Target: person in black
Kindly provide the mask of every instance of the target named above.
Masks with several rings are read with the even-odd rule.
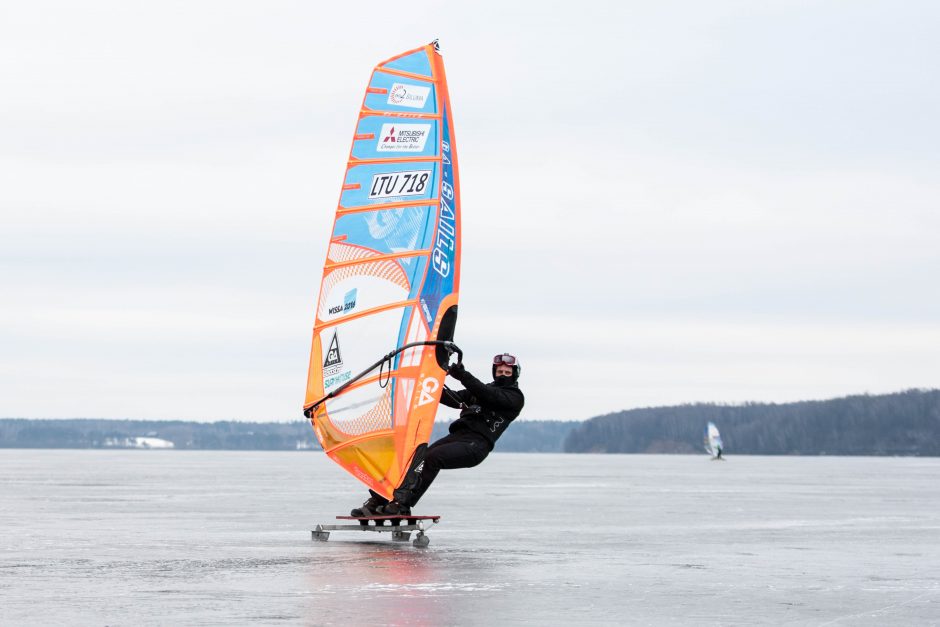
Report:
[[[411,515],[411,509],[420,499],[442,469],[466,468],[478,465],[489,455],[498,439],[522,410],[525,398],[517,383],[522,368],[516,358],[507,353],[494,356],[492,371],[494,382],[484,384],[458,363],[451,365],[447,373],[465,385],[465,390],[454,391],[444,387],[441,403],[449,407],[461,409],[460,417],[450,425],[448,435],[436,441],[426,449],[423,460],[418,460],[394,494],[394,500],[389,502],[374,491],[362,507],[351,511],[352,516],[397,515]]]

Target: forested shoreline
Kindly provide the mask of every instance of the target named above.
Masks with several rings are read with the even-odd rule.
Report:
[[[726,454],[781,455],[875,455],[940,456],[940,390],[909,390],[885,395],[858,395],[827,400],[786,403],[749,403],[741,405],[699,404],[627,410],[593,418],[580,424],[569,433],[564,444],[564,451],[574,453],[695,453],[703,451],[704,429],[708,421],[715,422],[721,432]]]
[[[81,449],[164,448],[158,440],[172,443],[172,449],[180,450],[320,450],[309,422],[303,420],[288,422],[253,422],[223,421],[213,422],[97,419],[37,419],[1,418],[0,423],[0,448],[76,448]],[[508,452],[560,452],[565,436],[577,423],[552,421],[519,420],[498,443],[498,450]],[[446,435],[448,422],[435,423],[432,439]]]
[[[726,455],[879,455],[940,456],[940,390],[910,390],[886,395],[858,395],[827,400],[786,403],[751,403],[732,405],[699,403],[676,406],[625,410],[577,422],[518,420],[497,443],[497,452],[640,453],[703,454],[704,427],[709,420],[716,423],[722,434]],[[39,419],[1,418],[0,423],[0,448],[164,448],[155,439],[171,442],[176,450],[320,450],[308,421],[279,422],[118,420],[108,419]],[[446,435],[448,423],[437,422],[431,440]]]

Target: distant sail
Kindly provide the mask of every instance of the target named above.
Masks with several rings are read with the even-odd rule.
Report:
[[[705,450],[713,457],[719,457],[723,448],[723,446],[720,434],[716,426],[713,422],[708,422],[705,434]]]
[[[420,345],[396,353],[388,362],[375,362],[386,353],[412,343],[452,339],[456,320],[460,267],[460,223],[458,178],[451,109],[442,59],[435,42],[386,60],[374,68],[359,114],[323,272],[314,327],[304,408],[327,455],[367,486],[389,499],[408,469],[417,448],[429,440],[443,384],[448,355],[442,346]]]

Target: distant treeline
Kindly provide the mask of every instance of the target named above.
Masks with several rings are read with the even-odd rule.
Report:
[[[24,419],[0,419],[0,448],[115,448],[114,442],[137,437],[151,437],[171,441],[176,449],[277,450],[294,450],[318,446],[309,423],[305,421],[281,423],[258,423],[227,421],[207,423],[184,421],[154,421],[98,419],[64,419],[46,420]]]
[[[308,421],[269,423],[224,421],[208,423],[181,421],[158,421],[91,419],[65,419],[45,420],[0,418],[0,448],[133,448],[135,438],[157,438],[172,442],[175,449],[214,450],[289,450],[320,449]],[[507,452],[561,452],[564,438],[576,423],[520,420],[500,439],[497,450]],[[433,439],[446,435],[448,423],[435,423]]]
[[[886,395],[861,395],[822,401],[808,401],[780,404],[750,403],[742,405],[698,404],[628,410],[593,418],[578,425],[568,434],[564,444],[564,452],[623,453],[703,453],[704,430],[708,421],[715,422],[721,433],[725,454],[798,455],[884,455],[940,456],[940,390],[910,390]]]
[[[517,420],[498,441],[497,452],[703,453],[704,426],[713,420],[721,431],[725,454],[804,455],[909,455],[940,456],[940,390],[912,390],[888,395],[861,395],[822,401],[807,401],[783,404],[751,403],[740,405],[700,404],[627,410],[577,422]],[[320,449],[307,421],[277,423],[157,421],[90,419],[32,420],[34,419],[0,419],[0,448],[122,448],[146,446],[148,437],[171,441],[175,449],[268,450]],[[446,434],[448,423],[435,423],[432,441]]]

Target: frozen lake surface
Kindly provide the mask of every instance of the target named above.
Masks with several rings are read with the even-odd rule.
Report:
[[[940,458],[739,457],[713,463],[704,456],[494,454],[479,468],[443,472],[415,513],[443,515],[426,550],[391,541],[387,535],[335,531],[328,543],[311,542],[310,529],[363,502],[365,490],[319,453],[0,450],[0,624],[234,624],[375,625],[612,624],[833,625],[940,624]]]

